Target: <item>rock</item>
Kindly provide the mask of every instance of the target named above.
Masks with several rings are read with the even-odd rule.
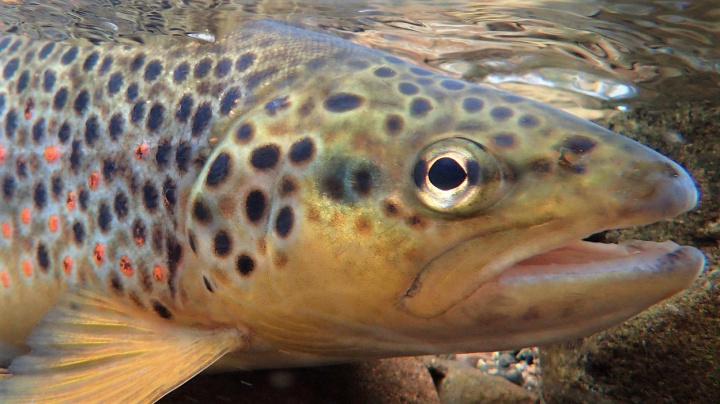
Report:
[[[507,353],[502,353],[498,359],[497,366],[499,368],[506,368],[510,365],[518,362],[514,355]]]
[[[529,365],[533,364],[534,358],[535,360],[535,355],[536,355],[533,349],[529,348],[523,348],[516,356],[517,360],[526,362]]]
[[[288,369],[220,374],[198,376],[165,397],[159,402],[166,404],[209,402],[240,402],[249,404],[282,403],[292,404],[371,403],[390,403],[394,404],[417,403],[440,404],[439,398],[431,377],[422,360],[413,358],[372,361],[357,364],[295,369]]]
[[[524,383],[524,377],[521,370],[517,369],[512,369],[507,371],[500,373],[500,377],[501,376],[512,383],[521,387]]]
[[[537,397],[531,393],[501,377],[489,375],[475,368],[450,361],[434,358],[427,362],[437,386],[441,402],[445,404],[530,404],[536,402]]]
[[[701,201],[696,209],[673,220],[634,229],[623,230],[620,239],[672,240],[680,244],[694,245],[702,249],[708,260],[705,272],[690,290],[666,302],[661,303],[620,325],[599,334],[578,341],[541,348],[542,377],[541,388],[544,399],[549,403],[705,403],[720,402],[720,293],[719,282],[720,245],[713,230],[720,211],[720,160],[717,155],[720,150],[720,120],[720,108],[689,105],[664,112],[637,112],[630,117],[631,125],[626,125],[628,119],[616,119],[610,123],[615,130],[640,140],[679,162],[689,170],[699,185]],[[688,136],[685,144],[668,144],[658,139],[658,133],[670,127]]]

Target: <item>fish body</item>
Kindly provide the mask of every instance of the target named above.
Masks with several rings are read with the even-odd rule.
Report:
[[[108,44],[82,47],[9,36],[0,39],[0,133],[0,358],[11,374],[0,382],[3,402],[38,402],[126,400],[153,401],[224,356],[243,369],[308,365],[380,357],[503,349],[538,344],[591,333],[621,321],[690,285],[705,262],[699,250],[670,243],[634,242],[620,247],[578,241],[601,230],[653,222],[680,214],[696,205],[697,193],[690,177],[679,165],[633,141],[548,106],[515,95],[456,80],[346,41],[270,21],[244,23],[236,32],[214,42],[165,39],[138,47]]]

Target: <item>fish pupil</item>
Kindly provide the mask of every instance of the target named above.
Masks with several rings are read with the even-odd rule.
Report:
[[[467,173],[463,167],[454,159],[447,157],[442,157],[434,162],[428,172],[428,178],[431,184],[437,188],[445,191],[454,189],[461,185],[467,177]]]

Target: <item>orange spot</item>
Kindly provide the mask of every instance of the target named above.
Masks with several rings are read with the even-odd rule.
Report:
[[[0,280],[5,288],[8,288],[9,286],[9,277],[7,271],[3,270],[4,271],[0,271]]]
[[[154,268],[153,275],[155,280],[157,281],[161,281],[165,280],[166,276],[166,269],[160,266],[155,266]]]
[[[74,209],[75,205],[75,196],[74,192],[70,191],[67,196],[66,201],[66,205],[69,211],[71,211]]]
[[[3,222],[1,228],[2,226],[2,233],[4,237],[9,239],[11,236],[11,228],[9,223],[5,222]]]
[[[30,261],[28,260],[26,260],[22,262],[22,269],[24,274],[29,277],[32,275],[32,266]]]
[[[57,231],[58,227],[59,220],[57,216],[53,215],[52,214],[48,220],[48,226],[50,231],[54,233],[55,232]]]
[[[21,212],[21,219],[22,223],[27,224],[30,222],[31,218],[31,212],[29,208],[23,208]]]
[[[34,104],[34,99],[31,98],[26,101],[24,111],[24,115],[26,119],[30,119],[32,117],[34,109],[35,103]]]
[[[133,268],[132,264],[130,260],[127,256],[122,256],[120,260],[120,268],[123,273],[127,276],[132,276],[133,272]]]
[[[99,265],[103,263],[104,259],[104,246],[102,243],[98,243],[94,248],[93,254],[94,256],[95,263]]]
[[[60,155],[60,151],[58,147],[53,145],[45,148],[44,155],[45,159],[49,162],[53,162],[57,161]],[[1,163],[1,158],[0,161]]]
[[[143,144],[136,146],[134,150],[134,154],[136,159],[140,160],[145,158],[149,150],[149,146],[148,143],[143,143]]]
[[[63,269],[66,275],[70,275],[72,270],[73,262],[71,257],[66,257],[63,261]]]
[[[88,179],[88,186],[93,190],[97,188],[99,181],[99,176],[97,172],[92,172],[94,173],[91,173]]]
[[[6,153],[5,148],[2,146],[0,146],[0,164],[2,164],[4,160]]]

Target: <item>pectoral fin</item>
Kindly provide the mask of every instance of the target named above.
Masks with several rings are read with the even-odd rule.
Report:
[[[66,292],[30,335],[27,342],[31,349],[29,353],[13,360],[9,368],[10,376],[0,379],[0,399],[3,403],[132,402],[154,402],[210,365],[226,353],[241,348],[243,344],[243,335],[236,329],[203,329],[180,326],[170,321],[152,317],[141,311],[110,298],[87,292]]]

